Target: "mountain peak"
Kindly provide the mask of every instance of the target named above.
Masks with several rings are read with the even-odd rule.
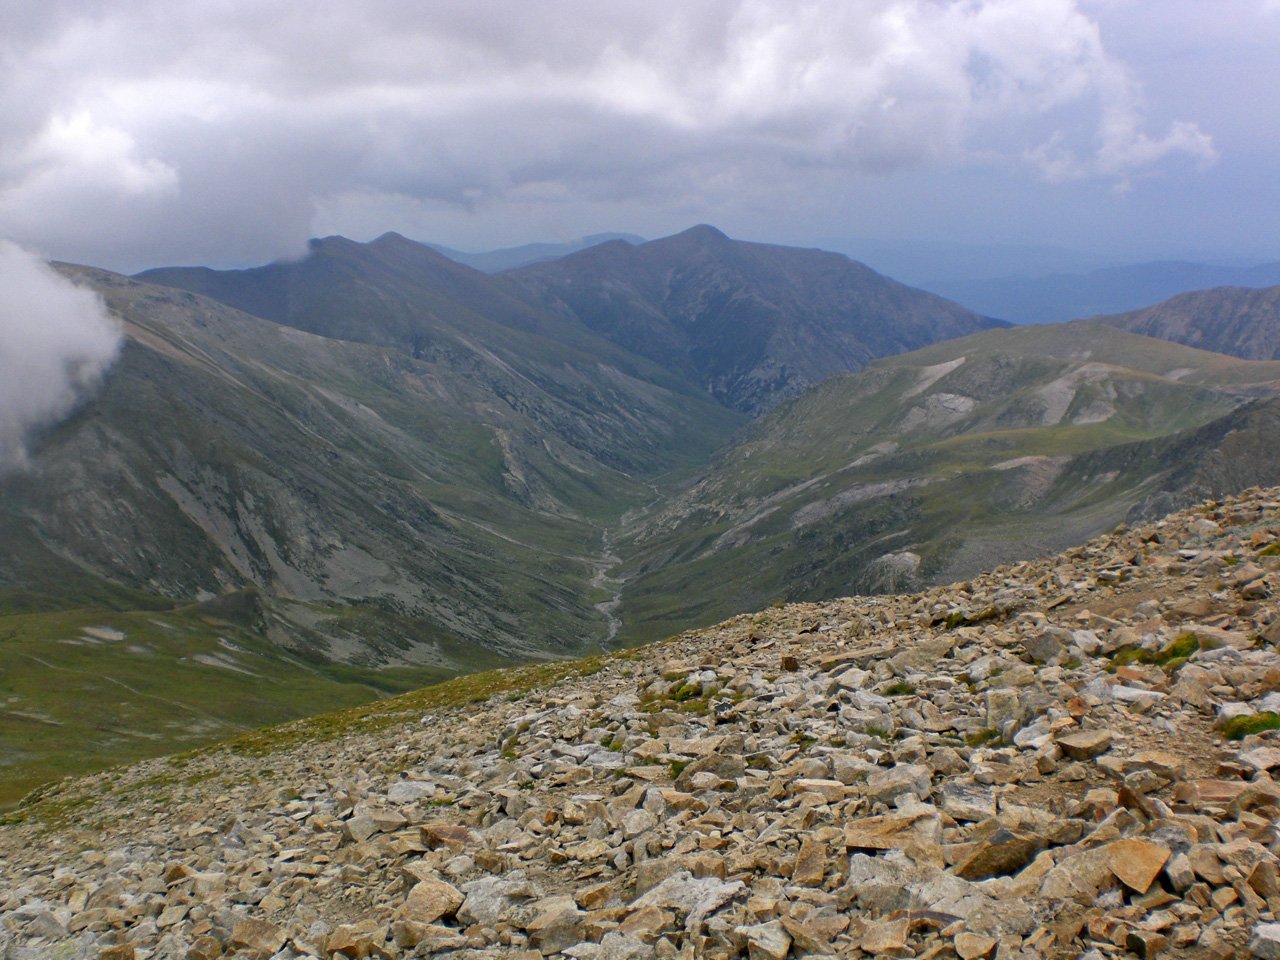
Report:
[[[723,244],[733,243],[731,238],[714,226],[707,224],[698,224],[666,239],[674,241],[692,241],[704,244],[710,243]]]

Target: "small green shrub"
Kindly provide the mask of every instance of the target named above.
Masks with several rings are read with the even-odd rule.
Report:
[[[1236,717],[1226,722],[1222,728],[1222,733],[1228,740],[1240,740],[1247,736],[1269,730],[1280,729],[1280,714],[1267,711],[1260,713]]]
[[[913,695],[917,689],[911,684],[905,681],[897,681],[889,686],[883,693],[887,696],[892,697]]]

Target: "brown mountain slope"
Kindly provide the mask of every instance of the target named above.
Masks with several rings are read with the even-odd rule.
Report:
[[[1132,332],[1248,359],[1280,359],[1280,285],[1259,289],[1236,287],[1223,287],[1181,294],[1145,309],[1116,315],[1094,317],[1094,321]]]

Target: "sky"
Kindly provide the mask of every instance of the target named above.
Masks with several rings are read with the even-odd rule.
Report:
[[[1050,245],[1132,260],[1169,256],[1280,260],[1280,0],[698,0],[521,0],[360,0],[5,0],[0,50],[0,235],[49,257],[129,272],[165,264],[248,265],[301,254],[309,237],[339,233],[364,241],[388,230],[468,251],[616,230],[657,237],[706,221],[741,239],[804,243],[841,236],[968,244]]]

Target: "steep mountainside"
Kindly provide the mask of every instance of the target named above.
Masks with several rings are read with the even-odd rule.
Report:
[[[1235,267],[1176,261],[1163,261],[1098,269],[1086,274],[1055,274],[1043,276],[1013,276],[990,279],[956,279],[921,282],[921,286],[984,313],[1019,323],[1050,323],[1131,310],[1184,293],[1222,286],[1257,288],[1280,284],[1280,262],[1246,267]],[[1209,344],[1192,343],[1210,350]]]
[[[127,345],[99,395],[35,445],[32,470],[0,478],[0,583],[6,610],[29,612],[94,603],[128,607],[146,596],[189,601],[248,586],[259,588],[286,623],[277,632],[280,642],[341,660],[467,666],[470,651],[522,655],[581,649],[605,637],[606,619],[591,604],[602,529],[620,513],[655,496],[645,476],[700,460],[740,419],[703,396],[671,390],[612,366],[604,358],[561,351],[543,367],[526,355],[523,374],[477,343],[452,345],[444,357],[324,338],[249,316],[202,297],[87,269],[66,269],[98,290],[125,323]]]
[[[1253,397],[1274,396],[1280,384],[1280,364],[1241,361],[1085,323],[987,332],[879,362],[858,374],[835,378],[756,423],[685,494],[652,513],[619,540],[627,586],[621,610],[626,636],[651,637],[776,599],[817,599],[852,592],[889,591],[969,574],[997,562],[1058,549],[1106,529],[1145,505],[1180,502],[1189,492],[1226,493],[1257,482],[1280,482],[1280,464],[1262,451],[1280,440],[1274,404],[1219,420]]]
[[[550,263],[531,266],[502,275],[524,296],[562,317],[571,318],[620,345],[697,381],[725,404],[749,413],[760,413],[836,373],[860,369],[873,359],[1002,324],[972,313],[937,296],[901,285],[842,255],[820,251],[733,241],[711,226],[699,226],[674,236],[635,246],[616,240]]]
[[[726,406],[754,415],[835,373],[859,369],[872,359],[1000,324],[975,315],[936,296],[908,288],[836,253],[735,242],[705,225],[662,240],[636,245],[617,239],[556,260],[491,277],[450,260],[429,247],[390,233],[366,245],[335,237],[314,241],[305,259],[241,271],[214,271],[202,268],[163,268],[139,274],[140,279],[201,293],[255,315],[331,337],[398,346],[418,356],[444,358],[476,341],[521,371],[531,358],[550,361],[563,349],[599,356],[635,375],[656,379],[655,367],[667,371],[667,385],[705,390]]]
[[[1248,359],[1280,359],[1280,285],[1261,289],[1226,287],[1185,293],[1141,310],[1118,315],[1094,317],[1095,321],[1136,333]]]
[[[468,677],[369,706],[245,735],[213,748],[46,787],[0,822],[0,953],[12,958],[447,957],[471,960],[684,960],[920,957],[1013,960],[1274,958],[1280,951],[1280,861],[1276,848],[1280,652],[1280,489],[1218,502],[925,593],[797,605],[748,614],[640,651]]]

